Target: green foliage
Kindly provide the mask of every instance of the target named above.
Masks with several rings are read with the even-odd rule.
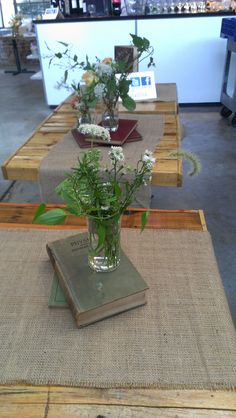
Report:
[[[70,45],[60,41],[60,45],[65,46],[65,51],[55,52],[50,56],[50,64],[56,60],[62,61],[65,67],[64,78],[60,85],[66,85],[70,71],[76,71],[76,68],[86,71],[82,77],[84,86],[79,80],[76,87],[75,82],[72,86],[78,99],[75,106],[81,114],[96,106],[98,101],[103,100],[108,110],[112,112],[114,106],[120,97],[123,105],[127,110],[132,111],[135,109],[136,105],[135,101],[128,94],[131,81],[127,80],[134,61],[139,63],[145,59],[149,58],[148,67],[155,65],[153,58],[154,50],[148,39],[130,33],[133,46],[137,47],[137,56],[135,56],[133,62],[129,63],[126,60],[120,59],[116,61],[106,58],[102,61],[97,58],[97,63],[90,63],[88,56],[86,56],[86,60],[79,62],[77,54],[70,53]]]
[[[109,152],[110,160],[110,167],[105,167],[101,166],[101,152],[97,149],[91,149],[83,154],[78,163],[78,166],[73,169],[72,172],[67,174],[66,178],[55,190],[61,197],[66,204],[65,210],[61,209],[56,209],[46,212],[46,205],[40,205],[34,217],[34,223],[52,224],[62,223],[69,213],[79,216],[84,215],[91,216],[97,220],[101,226],[99,246],[101,244],[103,235],[102,225],[104,220],[119,217],[132,202],[138,189],[144,184],[149,181],[153,165],[155,161],[151,152],[146,151],[137,163],[136,167],[131,170],[133,174],[130,181],[125,180],[125,176],[127,168],[124,162],[123,148],[115,147]],[[148,214],[142,213],[142,230],[148,219]]]
[[[151,212],[144,211],[146,212],[142,212],[141,219],[141,232],[143,231],[147,223],[150,213]]]
[[[67,216],[66,212],[62,209],[58,208],[59,209],[54,209],[47,212],[45,212],[45,204],[41,204],[35,214],[33,221],[33,223],[40,224],[54,225],[61,224],[64,222]]]

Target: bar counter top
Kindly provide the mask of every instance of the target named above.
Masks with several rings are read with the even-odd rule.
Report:
[[[62,19],[58,19],[54,20],[50,19],[44,20],[34,20],[33,23],[35,24],[62,23],[71,22],[98,21],[114,21],[134,20],[147,19],[145,20],[154,19],[162,19],[177,18],[210,17],[220,16],[224,17],[233,15],[235,13],[233,10],[217,11],[212,11],[208,10],[204,12],[177,12],[161,13],[153,15],[139,15],[115,16],[109,15],[105,16],[103,15],[99,15],[92,17],[85,15],[78,15],[68,16]]]

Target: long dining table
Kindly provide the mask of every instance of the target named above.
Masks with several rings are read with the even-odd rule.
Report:
[[[154,150],[156,161],[152,174],[152,185],[157,186],[171,186],[178,187],[182,185],[182,160],[178,157],[170,157],[171,152],[178,150],[181,145],[182,130],[178,110],[177,87],[175,83],[161,83],[156,85],[158,94],[156,101],[137,102],[136,108],[133,114],[140,114],[163,115],[163,133]],[[43,160],[49,153],[53,146],[63,139],[63,138],[72,128],[76,126],[77,118],[77,111],[73,109],[70,103],[70,97],[52,111],[49,116],[40,123],[29,137],[25,141],[2,165],[2,169],[3,177],[8,180],[33,181],[38,181],[40,166]],[[119,111],[121,115],[127,113],[126,109],[119,103]]]

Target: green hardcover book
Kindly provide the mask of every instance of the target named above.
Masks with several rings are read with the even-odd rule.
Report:
[[[54,273],[50,294],[48,302],[48,306],[54,308],[69,308],[69,306],[66,300],[63,292],[60,285],[57,274],[55,273]]]
[[[88,237],[87,233],[82,233],[62,239],[48,243],[46,248],[55,271],[58,278],[59,286],[58,288],[54,278],[54,296],[52,292],[49,302],[49,306],[65,306],[64,301],[59,289],[61,288],[66,301],[71,309],[79,328],[119,313],[146,304],[146,291],[148,287],[146,283],[142,277],[126,255],[121,250],[121,261],[120,265],[115,271],[107,273],[95,273],[88,265],[87,259],[88,241]],[[55,299],[55,294],[60,303],[59,305]]]

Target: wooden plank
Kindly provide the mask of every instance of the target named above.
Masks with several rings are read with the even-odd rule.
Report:
[[[167,408],[195,408],[236,411],[236,392],[219,390],[215,391],[211,390],[189,389],[170,390],[160,389],[108,389],[82,388],[55,386],[38,386],[16,385],[0,385],[0,394],[1,404],[24,404],[28,403],[41,404],[46,403],[49,396],[50,404],[93,405],[91,404],[102,405],[111,405],[134,406],[144,407],[148,406],[158,408],[164,407]]]
[[[69,418],[92,418],[96,417],[123,418],[172,418],[211,418],[235,418],[235,412],[231,411],[222,411],[197,409],[170,408],[172,409],[162,408],[138,407],[129,407],[109,406],[105,406],[91,405],[87,406],[71,405],[50,405],[49,410],[50,413],[49,418],[56,418],[60,417]]]
[[[165,407],[178,408],[182,407],[189,408],[200,408],[213,409],[236,410],[236,395],[235,391],[226,391],[194,390],[182,389],[176,390],[154,389],[105,389],[71,388],[61,388],[57,386],[50,386],[50,401],[53,403],[61,403],[63,398],[63,403],[74,404],[85,404],[115,405],[161,407]]]
[[[0,401],[0,417],[5,418],[46,418],[45,411],[46,406],[44,405],[37,405],[33,404],[21,405],[20,406],[16,404],[6,404],[2,405]],[[68,417],[69,418],[69,414]]]
[[[176,390],[149,389],[94,389],[61,387],[15,386],[0,386],[0,416],[6,418],[29,418],[46,417],[55,418],[62,417],[66,418],[97,417],[98,415],[107,416],[115,418],[120,417],[150,418],[159,417],[208,418],[225,417],[230,418],[235,417],[236,406],[235,401],[235,391]]]
[[[70,129],[70,127],[66,126],[42,126],[39,131],[40,132],[46,132],[44,133],[53,132],[60,132],[67,133]]]
[[[65,404],[57,405],[49,403],[45,405],[25,404],[21,405],[13,404],[8,404],[0,405],[0,416],[6,418],[57,418],[61,417],[66,418],[93,418],[97,417],[122,418],[202,418],[235,418],[235,411],[223,410],[224,411],[206,409],[162,408],[138,407],[103,406],[97,405],[75,405]]]
[[[86,228],[86,221],[85,217],[77,217],[72,215],[68,216],[65,225],[50,226],[40,225],[32,225],[34,214],[39,204],[26,204],[0,203],[0,227],[7,227],[11,226],[18,227],[26,227],[41,229],[50,228],[57,229]],[[203,212],[199,210],[167,210],[149,209],[150,214],[146,228],[167,229],[178,229],[197,230],[201,231],[206,230],[206,224]],[[140,214],[146,209],[140,209],[136,208],[128,210],[122,218],[122,227],[140,228],[141,224]],[[47,205],[47,209],[51,209],[57,207],[64,207],[64,205]]]
[[[26,404],[30,403],[35,404],[47,404],[48,395],[50,388],[49,386],[41,386],[19,385],[0,385],[0,404],[6,403],[7,404]]]

